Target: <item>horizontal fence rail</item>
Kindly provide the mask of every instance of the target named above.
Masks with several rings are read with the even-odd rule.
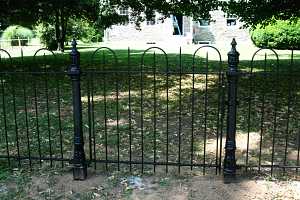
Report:
[[[190,170],[199,170],[204,174],[209,173],[234,175],[236,170],[261,172],[273,174],[280,172],[298,175],[300,151],[299,108],[299,70],[292,51],[287,70],[280,68],[280,58],[274,50],[261,49],[254,53],[248,68],[239,67],[237,53],[233,42],[233,49],[229,54],[229,69],[223,62],[219,50],[212,46],[206,45],[201,47],[188,59],[180,50],[175,59],[159,47],[152,47],[136,55],[133,50],[128,49],[123,55],[122,62],[117,52],[105,47],[98,48],[92,53],[88,64],[82,62],[83,67],[79,67],[80,58],[74,42],[71,56],[72,64],[69,68],[61,65],[58,55],[43,48],[37,51],[29,64],[20,66],[5,49],[0,49],[1,56],[0,87],[0,108],[1,112],[0,127],[0,162],[11,167],[28,166],[31,170],[35,165],[66,166],[73,164],[75,179],[85,179],[87,166],[95,169],[164,172],[179,172]],[[210,53],[215,54],[218,59],[210,60]],[[265,52],[262,59],[255,60],[262,52]]]

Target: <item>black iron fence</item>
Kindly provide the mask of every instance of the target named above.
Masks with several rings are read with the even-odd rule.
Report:
[[[21,69],[14,67],[7,51],[1,49],[1,61],[2,65],[0,90],[1,96],[1,129],[0,156],[2,163],[11,166],[28,166],[32,168],[34,164],[48,163],[52,166],[58,164],[64,167],[71,163],[74,170],[74,179],[85,179],[87,166],[97,169],[116,170],[166,172],[174,171],[201,170],[203,174],[212,172],[218,174],[223,171],[225,175],[235,175],[237,169],[273,173],[279,171],[298,175],[300,144],[300,128],[298,123],[300,115],[299,71],[294,61],[293,50],[290,59],[285,61],[284,68],[280,66],[278,55],[274,50],[270,52],[275,56],[269,60],[266,55],[259,61],[254,60],[262,50],[258,50],[254,55],[249,65],[239,64],[239,54],[236,50],[234,40],[228,56],[228,67],[222,61],[220,52],[213,46],[202,46],[190,57],[181,53],[172,57],[156,46],[141,52],[128,51],[122,54],[124,62],[120,62],[116,52],[108,48],[100,48],[93,52],[88,66],[79,67],[80,58],[74,40],[71,55],[72,65],[63,71],[58,70],[63,65],[52,58],[55,54],[44,49],[39,50],[34,57],[34,61]],[[211,49],[216,55],[213,61],[209,60],[208,53],[201,58],[198,54],[206,49]]]

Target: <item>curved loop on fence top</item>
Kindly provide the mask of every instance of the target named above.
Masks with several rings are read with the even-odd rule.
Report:
[[[35,53],[33,57],[35,59],[36,58],[38,53],[41,51],[51,52],[49,53],[53,54],[51,55],[55,57],[56,56],[54,52],[53,51],[46,48],[41,48],[39,49],[35,52]]]
[[[1,58],[1,52],[4,52],[8,57],[10,64],[11,66],[12,64],[12,58],[8,51],[5,50],[0,48],[0,58]],[[0,59],[0,63],[1,63],[1,59]]]
[[[151,47],[147,49],[143,52],[141,59],[141,70],[142,70],[145,63],[144,62],[145,56],[147,52],[153,49],[157,49],[161,51],[161,53],[162,51],[165,57],[166,63],[166,67],[168,71],[169,60],[168,62],[168,56],[167,54],[162,48],[158,47]]]
[[[276,69],[276,71],[278,71],[279,65],[279,57],[276,51],[272,49],[261,48],[256,51],[255,52],[252,57],[251,62],[251,67],[250,71],[251,69],[250,73],[254,72],[253,71],[253,64],[255,56],[258,55],[259,52],[264,50],[268,50],[272,52],[273,52],[276,57],[276,66],[277,64]],[[266,61],[266,56],[265,58],[265,63]]]
[[[195,62],[195,57],[199,50],[200,51],[202,49],[207,48],[211,48],[217,52],[219,57],[219,61],[220,69],[218,70],[222,70],[222,59],[220,51],[215,47],[210,45],[205,45],[203,46],[202,46],[195,50],[194,54],[193,55],[193,60],[192,65],[194,68]]]
[[[55,59],[56,57],[56,56],[54,52],[53,51],[46,48],[41,48],[39,49],[35,52],[33,56],[33,60],[35,64],[39,64],[36,62],[36,58],[38,55],[38,53],[43,51],[50,52],[50,55],[54,56]],[[46,56],[44,55],[46,54],[42,55],[40,56]],[[46,69],[46,67],[43,68]]]
[[[115,51],[108,47],[100,47],[96,49],[93,53],[91,57],[91,61],[89,62],[93,63],[95,56],[97,53],[98,52],[101,50],[105,50],[105,49],[112,53],[112,54],[114,58],[114,64],[117,65],[118,61],[118,59],[116,55]]]

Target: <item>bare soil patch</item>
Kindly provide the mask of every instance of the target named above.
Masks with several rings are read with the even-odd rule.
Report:
[[[23,195],[24,199],[118,199],[143,200],[194,200],[198,199],[205,200],[220,200],[224,199],[241,200],[255,199],[268,200],[278,199],[287,200],[296,200],[300,199],[300,179],[286,179],[284,180],[267,177],[260,178],[253,176],[250,177],[242,176],[242,178],[237,178],[229,183],[224,182],[223,176],[218,176],[210,175],[204,176],[196,174],[187,173],[180,175],[133,175],[120,172],[108,173],[101,173],[93,171],[89,171],[89,178],[85,181],[74,181],[71,172],[52,172],[31,176],[30,181],[24,185]],[[13,191],[17,191],[18,184],[12,184],[9,180],[5,183],[1,183],[1,187],[8,188],[6,192],[0,193],[0,199],[8,199],[6,195]],[[131,177],[137,177],[141,181],[141,185],[137,187],[131,187],[127,180]]]

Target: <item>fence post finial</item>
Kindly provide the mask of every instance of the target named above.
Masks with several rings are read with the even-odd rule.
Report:
[[[74,131],[74,153],[72,162],[73,164],[73,176],[74,180],[85,180],[87,175],[87,166],[85,157],[84,146],[82,126],[82,104],[81,100],[80,77],[81,74],[80,69],[80,54],[77,50],[76,46],[77,44],[75,39],[73,39],[72,44],[72,49],[70,55],[72,63],[68,71],[68,75],[69,75],[72,81],[73,108]]]
[[[70,54],[71,59],[72,63],[71,68],[73,65],[73,69],[74,67],[76,68],[78,67],[79,69],[79,60],[80,60],[79,58],[80,54],[77,49],[77,43],[75,39],[73,39],[71,44],[72,46]]]
[[[225,177],[234,177],[236,172],[236,161],[235,157],[236,145],[236,123],[237,101],[237,92],[238,72],[239,54],[236,49],[237,42],[233,39],[231,43],[232,47],[230,52],[228,54],[228,69],[227,73],[228,79],[228,93],[227,124],[226,141],[225,148],[224,167],[223,171]]]
[[[236,50],[237,43],[236,42],[236,41],[234,37],[231,43],[232,47],[232,49]]]

